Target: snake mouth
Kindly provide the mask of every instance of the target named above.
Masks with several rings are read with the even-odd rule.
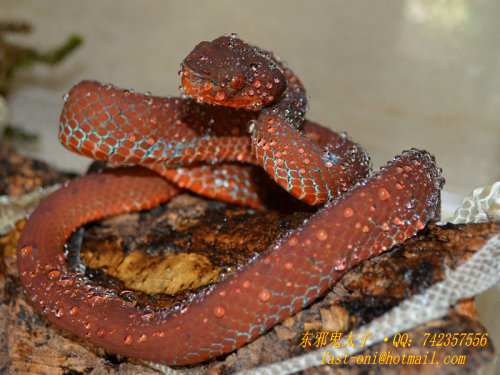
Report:
[[[255,99],[248,95],[242,94],[242,90],[231,87],[230,83],[222,82],[214,80],[209,77],[191,69],[182,63],[180,73],[182,81],[181,89],[183,94],[192,97],[199,103],[206,103],[216,105],[229,106],[239,108],[255,108]]]
[[[182,78],[182,84],[181,89],[185,95],[191,96],[199,102],[204,102],[214,104],[224,105],[236,91],[228,87],[224,87],[226,84],[211,79],[207,76],[197,72],[189,68],[184,64],[182,64],[180,74]]]
[[[181,90],[184,95],[194,98],[199,103],[206,103],[214,105],[227,106],[237,108],[243,108],[251,110],[260,110],[263,106],[268,104],[275,99],[271,96],[264,97],[259,95],[254,95],[254,90],[248,88],[243,76],[236,77],[237,80],[235,85],[235,78],[227,82],[222,82],[212,79],[207,75],[195,71],[186,66],[186,64],[182,64],[180,72],[182,83]]]

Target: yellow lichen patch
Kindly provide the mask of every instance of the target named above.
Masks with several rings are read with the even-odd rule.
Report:
[[[208,258],[203,255],[191,253],[172,254],[172,253],[151,256],[138,251],[132,252],[123,257],[122,253],[104,249],[90,257],[86,257],[87,251],[82,256],[83,260],[89,267],[103,270],[109,275],[121,280],[127,288],[151,294],[161,293],[174,294],[187,289],[194,289],[219,280],[222,267],[213,267]]]

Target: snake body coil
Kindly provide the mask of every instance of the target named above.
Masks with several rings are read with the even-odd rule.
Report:
[[[181,72],[184,93],[195,99],[162,98],[138,94],[89,81],[76,85],[68,95],[61,117],[60,140],[70,149],[96,159],[112,161],[116,164],[138,164],[143,167],[128,167],[85,176],[68,184],[42,202],[27,222],[18,244],[18,267],[27,295],[37,310],[53,323],[112,352],[165,364],[178,365],[200,362],[231,351],[254,339],[287,317],[308,305],[335,283],[344,272],[360,262],[404,241],[436,216],[441,180],[432,156],[425,151],[413,150],[405,152],[368,179],[369,161],[361,147],[342,136],[304,119],[307,104],[304,90],[299,80],[270,53],[251,46],[236,38],[228,36],[199,44],[184,61]],[[70,271],[63,254],[64,244],[74,230],[88,222],[119,213],[150,208],[175,196],[183,187],[203,195],[260,209],[264,207],[245,164],[258,164],[282,187],[296,197],[310,204],[325,204],[315,215],[296,230],[286,235],[263,254],[183,308],[157,311],[130,305],[111,291],[96,287],[92,282]],[[212,103],[234,108],[216,107]]]

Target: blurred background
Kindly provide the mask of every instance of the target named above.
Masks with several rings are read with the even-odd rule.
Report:
[[[57,67],[35,66],[32,70],[21,73],[15,81],[8,99],[12,123],[41,136],[40,142],[22,150],[67,170],[83,172],[90,162],[65,150],[57,143],[57,129],[63,94],[81,79],[94,79],[112,83],[118,86],[161,95],[177,95],[179,83],[178,71],[180,62],[199,41],[212,39],[226,33],[235,33],[248,42],[273,51],[285,61],[303,81],[310,97],[309,118],[337,130],[345,131],[369,151],[376,169],[401,151],[413,147],[424,148],[434,153],[446,179],[446,202],[452,207],[474,188],[500,181],[500,2],[491,0],[320,1],[206,1],[118,0],[55,0],[44,2],[33,0],[0,0],[0,18],[26,20],[34,25],[34,32],[28,35],[11,35],[9,40],[43,49],[62,43],[70,33],[77,33],[83,37],[84,45]],[[499,293],[482,297],[484,323],[492,324],[500,308]]]

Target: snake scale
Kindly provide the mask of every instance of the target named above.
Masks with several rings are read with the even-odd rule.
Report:
[[[37,311],[54,324],[111,352],[168,365],[183,365],[207,360],[231,351],[251,341],[322,295],[351,267],[406,240],[439,214],[439,196],[443,181],[433,158],[428,152],[415,149],[406,151],[368,178],[370,163],[364,150],[345,136],[306,120],[307,98],[301,81],[271,53],[250,45],[232,35],[198,44],[181,65],[183,98],[165,98],[136,93],[91,81],[84,81],[74,86],[65,99],[60,124],[60,141],[69,149],[95,159],[109,161],[120,167],[74,180],[44,200],[27,221],[18,243],[18,268],[27,296]],[[295,197],[311,205],[321,205],[318,211],[297,229],[284,235],[262,255],[180,308],[159,310],[132,305],[111,290],[96,286],[88,279],[68,269],[63,249],[68,237],[79,227],[91,221],[124,212],[147,209],[170,199],[184,189],[209,197],[260,209],[265,209],[247,167],[259,164],[275,182]]]

